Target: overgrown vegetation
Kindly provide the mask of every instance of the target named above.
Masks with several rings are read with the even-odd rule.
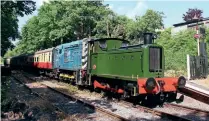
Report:
[[[166,70],[170,70],[181,71],[180,73],[186,74],[186,55],[188,54],[193,55],[197,55],[197,41],[194,37],[194,35],[196,31],[191,29],[185,30],[186,31],[181,31],[174,36],[171,35],[171,28],[167,29],[161,33],[159,37],[156,41],[156,43],[161,45],[164,47],[165,57],[165,68]],[[209,53],[209,28],[207,28],[206,31],[206,37],[205,41],[207,42],[207,53]]]

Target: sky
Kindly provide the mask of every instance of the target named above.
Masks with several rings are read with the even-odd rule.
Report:
[[[135,16],[141,16],[145,13],[147,9],[151,9],[157,11],[163,12],[165,14],[164,23],[165,27],[170,27],[174,24],[178,23],[183,22],[182,15],[188,11],[188,8],[197,8],[203,10],[203,17],[209,17],[209,1],[205,0],[198,0],[194,1],[190,0],[160,0],[162,1],[156,0],[104,0],[104,4],[109,4],[110,9],[111,9],[115,12],[120,15],[125,15],[130,18],[134,19]],[[27,20],[31,18],[32,16],[37,15],[38,11],[36,11],[38,10],[34,11],[32,15],[25,16],[23,17],[19,17],[19,24],[18,22],[19,28],[19,32],[25,23],[26,25]],[[36,2],[37,9],[39,9],[42,4],[43,6],[43,2],[48,2],[48,0],[35,0]]]

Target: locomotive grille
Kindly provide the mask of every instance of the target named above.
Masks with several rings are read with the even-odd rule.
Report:
[[[152,72],[161,71],[162,69],[162,49],[160,48],[155,47],[151,47],[150,49],[149,47],[149,68],[150,72]]]

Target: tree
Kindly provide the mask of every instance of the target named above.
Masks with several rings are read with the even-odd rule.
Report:
[[[125,16],[120,16],[115,14],[111,11],[102,18],[105,18],[99,21],[97,21],[96,27],[93,29],[96,31],[96,35],[94,36],[102,38],[109,37],[120,38],[125,39],[126,35],[126,28],[127,22],[128,24],[131,20],[129,19]]]
[[[92,36],[94,36],[97,32],[93,31],[96,25],[97,21],[103,20],[102,16],[108,11],[106,5],[103,5],[101,1],[51,1],[48,3],[44,3],[44,5],[42,5],[38,11],[38,15],[33,17],[26,23],[22,29],[22,38],[18,46],[20,46],[17,48],[23,47],[22,49],[18,49],[25,51],[22,53],[28,53],[43,49],[49,48],[58,45],[62,43],[73,41],[87,37]]]
[[[202,15],[203,11],[199,9],[195,8],[196,9],[190,9],[192,8],[188,9],[189,10],[185,13],[187,14],[183,14],[183,20],[187,22],[188,21],[192,21],[196,16],[197,19],[201,19],[202,17]]]
[[[17,17],[20,16],[24,16],[25,13],[27,15],[32,13],[35,9],[35,2],[31,1],[1,1],[1,55],[4,55],[8,48],[13,48],[14,46],[13,44],[12,46],[11,40],[14,40],[19,37],[18,28],[18,21]]]
[[[139,42],[141,37],[142,37],[143,33],[148,32],[155,32],[156,28],[157,29],[163,28],[161,27],[164,26],[163,21],[164,13],[162,12],[152,10],[148,9],[150,10],[147,10],[145,14],[142,16],[137,16],[135,21],[130,21],[127,26],[126,31],[127,29],[127,38],[125,39],[128,39],[132,41],[132,43],[137,43]]]

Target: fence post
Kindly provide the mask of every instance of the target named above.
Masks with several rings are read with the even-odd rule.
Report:
[[[187,56],[187,72],[188,80],[192,79],[191,78],[191,73],[190,68],[191,70],[190,65],[191,65],[190,62],[190,57],[188,53]]]

